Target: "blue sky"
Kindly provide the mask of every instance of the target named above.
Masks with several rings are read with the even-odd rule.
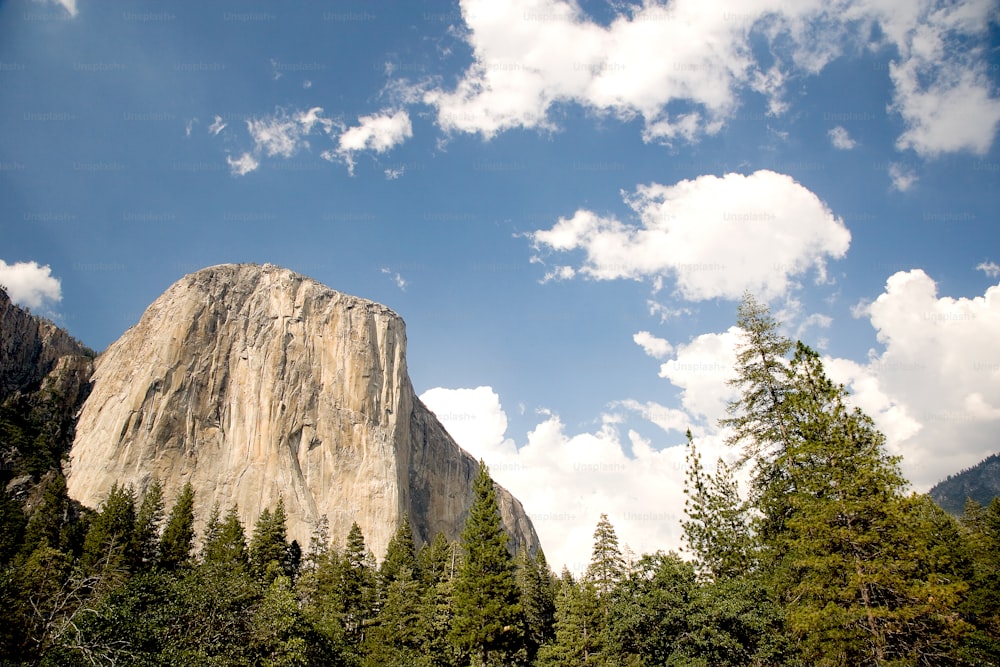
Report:
[[[387,304],[407,320],[409,370],[416,389],[464,447],[490,464],[496,478],[524,501],[553,563],[581,567],[601,511],[635,552],[680,547],[685,428],[692,427],[708,459],[732,456],[716,423],[728,399],[737,299],[747,289],[767,300],[790,334],[822,350],[830,372],[876,420],[918,491],[996,451],[1000,401],[1000,234],[998,230],[1000,37],[996,2],[923,0],[580,2],[558,0],[431,2],[176,3],[12,0],[0,3],[0,278],[20,302],[52,318],[97,351],[116,339],[167,286],[188,272],[222,262],[271,262],[299,271],[339,290]]]

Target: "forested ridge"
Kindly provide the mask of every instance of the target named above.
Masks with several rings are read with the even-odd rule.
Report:
[[[7,490],[12,468],[5,468],[0,512],[0,663],[9,664],[80,665],[622,666],[1000,665],[1000,500],[983,507],[971,501],[958,520],[923,495],[909,494],[895,459],[869,417],[849,406],[844,388],[829,381],[817,352],[784,337],[766,308],[748,296],[740,306],[737,322],[746,335],[738,356],[735,384],[740,393],[724,423],[740,459],[707,466],[689,433],[683,554],[660,552],[627,558],[606,514],[597,523],[587,570],[579,575],[552,572],[542,553],[510,552],[487,467],[480,463],[473,504],[460,539],[451,543],[442,535],[417,549],[406,517],[378,563],[356,523],[347,536],[331,536],[324,521],[316,524],[309,545],[287,541],[283,503],[261,513],[252,528],[241,524],[235,507],[197,508],[190,485],[168,504],[155,482],[139,498],[131,488],[114,486],[97,512],[81,508],[68,498],[62,474],[30,464],[38,490],[28,501]],[[0,414],[4,451],[15,438],[18,452],[44,445],[44,461],[60,450],[64,429],[52,429],[49,441],[39,415],[20,415],[12,403]],[[194,534],[195,516],[202,511],[209,517],[203,534]],[[749,484],[736,483],[741,468]]]

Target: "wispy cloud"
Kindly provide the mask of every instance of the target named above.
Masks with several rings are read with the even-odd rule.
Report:
[[[387,110],[377,114],[360,117],[358,125],[350,127],[339,136],[337,149],[325,151],[321,156],[330,161],[340,160],[347,164],[349,172],[353,176],[355,164],[354,157],[357,152],[368,150],[378,153],[385,153],[412,136],[412,126],[409,115],[405,110]]]
[[[400,290],[405,290],[407,285],[407,281],[402,277],[400,273],[392,271],[389,267],[382,267],[381,270],[382,273],[391,277],[393,281]]]
[[[979,263],[975,268],[980,271],[984,272],[988,277],[995,278],[1000,277],[1000,265],[991,261]]]
[[[896,190],[900,192],[905,192],[911,189],[914,184],[918,181],[918,177],[912,169],[903,165],[896,163],[890,163],[888,171],[892,186]]]
[[[841,150],[851,150],[857,146],[857,142],[851,138],[847,130],[841,126],[837,126],[828,131],[828,136],[834,148]]]
[[[221,116],[215,115],[212,123],[207,129],[213,136],[217,135],[228,126],[223,120]]]
[[[246,152],[236,159],[229,156],[226,158],[233,175],[242,176],[253,171],[259,167],[260,163],[251,153]]]

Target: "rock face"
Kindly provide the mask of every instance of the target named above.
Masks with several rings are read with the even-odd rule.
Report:
[[[451,539],[458,538],[472,500],[471,486],[479,464],[453,441],[431,412],[416,398],[406,371],[404,322],[383,305],[336,292],[312,280],[272,265],[221,265],[190,274],[173,285],[147,309],[140,321],[97,358],[91,392],[81,409],[67,472],[69,495],[89,506],[98,507],[114,482],[132,484],[140,495],[155,476],[163,485],[168,507],[187,480],[195,487],[199,529],[215,502],[225,511],[235,503],[248,534],[261,511],[284,498],[289,537],[307,547],[313,527],[324,514],[329,520],[331,537],[341,545],[353,521],[357,521],[375,555],[381,557],[403,514],[408,513],[418,545],[442,531]],[[519,547],[538,548],[537,536],[519,501],[497,486],[503,521]]]
[[[65,371],[87,365],[86,356],[89,351],[64,331],[48,321],[41,319],[12,303],[6,292],[0,288],[0,372],[0,401],[16,392],[37,390],[47,376],[54,371],[56,376],[63,376]],[[53,377],[51,382],[63,382],[59,378]]]

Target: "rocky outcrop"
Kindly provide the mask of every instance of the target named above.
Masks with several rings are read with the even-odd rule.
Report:
[[[114,482],[132,484],[140,494],[155,476],[164,486],[166,498],[174,498],[187,480],[194,486],[202,523],[215,502],[224,510],[235,503],[248,530],[262,510],[284,498],[290,536],[305,546],[319,518],[328,517],[331,537],[341,542],[356,520],[373,552],[380,558],[401,517],[407,512],[418,542],[429,541],[439,531],[457,539],[472,501],[471,487],[478,463],[460,449],[415,395],[406,371],[404,322],[397,314],[377,303],[339,293],[301,275],[270,265],[221,265],[190,274],[173,285],[147,309],[139,322],[97,358],[91,392],[79,416],[67,474],[69,495],[91,507],[99,505]],[[536,535],[518,500],[497,486],[504,523],[516,542],[533,550],[538,546]]]
[[[0,288],[0,362],[0,401],[17,392],[32,392],[37,390],[48,375],[55,370],[61,359],[68,356],[85,358],[90,352],[67,333],[49,321],[35,316],[13,303],[5,291]],[[65,361],[59,375],[69,366],[87,365],[83,358],[72,362]]]

